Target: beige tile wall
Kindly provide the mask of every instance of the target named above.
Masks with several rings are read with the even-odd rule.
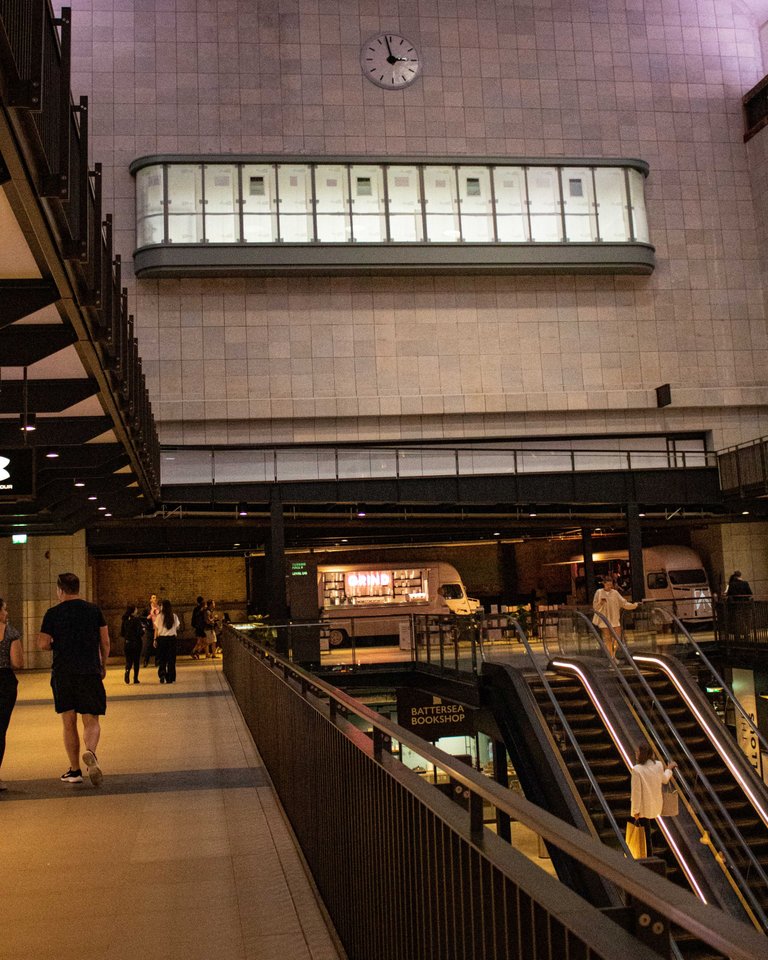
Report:
[[[107,207],[114,209],[117,247],[128,261],[134,245],[134,185],[127,166],[138,156],[165,152],[396,155],[641,157],[651,165],[646,194],[658,265],[651,278],[387,278],[130,282],[141,350],[163,441],[246,442],[681,429],[711,429],[716,447],[766,433],[768,348],[757,227],[750,186],[750,161],[742,140],[741,95],[763,75],[758,33],[738,3],[683,0],[572,2],[472,0],[73,0],[73,91],[91,95],[92,156],[104,163]],[[404,92],[382,91],[362,78],[357,58],[362,41],[383,29],[399,30],[419,45],[424,61],[424,77]],[[657,412],[653,388],[666,381],[672,384],[673,407]]]

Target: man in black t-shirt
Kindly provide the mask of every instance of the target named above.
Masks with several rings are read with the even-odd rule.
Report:
[[[95,754],[100,738],[100,717],[106,713],[106,696],[103,682],[110,648],[108,627],[99,607],[79,598],[80,580],[74,573],[62,573],[57,580],[58,604],[47,611],[43,619],[37,643],[39,649],[53,651],[51,682],[56,712],[62,716],[65,748],[69,759],[69,770],[59,778],[67,783],[81,783],[83,778],[79,762],[80,740],[76,715],[81,714],[83,725],[83,741],[86,749],[82,757],[89,778],[94,787],[101,784],[103,775]]]

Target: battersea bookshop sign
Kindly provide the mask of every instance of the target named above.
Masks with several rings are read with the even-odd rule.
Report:
[[[474,733],[472,713],[463,704],[450,701],[421,691],[408,688],[397,688],[397,699],[398,724],[425,739],[433,741],[445,736],[470,735]]]

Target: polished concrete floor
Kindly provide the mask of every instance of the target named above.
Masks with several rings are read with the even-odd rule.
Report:
[[[142,672],[140,685],[125,686],[121,665],[110,666],[107,678],[108,709],[98,755],[105,775],[102,787],[61,783],[59,778],[68,766],[62,743],[60,719],[54,713],[47,672],[21,673],[19,699],[11,721],[5,759],[0,774],[9,789],[0,795],[0,960],[276,960],[335,960],[344,956],[334,938],[264,769],[221,671],[221,661],[180,661],[177,683],[162,687],[151,669]]]

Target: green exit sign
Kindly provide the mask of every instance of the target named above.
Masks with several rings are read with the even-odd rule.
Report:
[[[290,566],[291,568],[291,576],[296,577],[304,577],[308,576],[308,572],[307,563],[303,561],[291,562]]]
[[[23,544],[27,543],[27,538],[28,540],[27,534],[12,534],[12,544]]]

